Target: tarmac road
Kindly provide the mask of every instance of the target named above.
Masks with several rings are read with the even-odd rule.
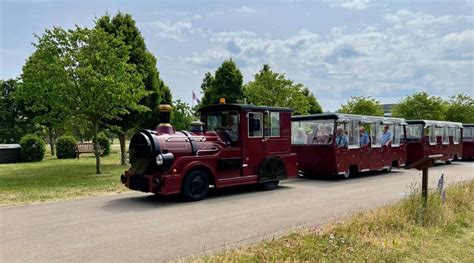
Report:
[[[0,208],[0,262],[151,262],[164,261],[197,254],[215,252],[227,247],[233,247],[280,235],[298,227],[321,224],[361,210],[377,207],[396,201],[404,196],[412,184],[421,182],[421,172],[414,170],[394,170],[391,174],[378,173],[342,181],[330,180],[293,179],[284,182],[278,190],[264,192],[251,187],[241,187],[215,191],[205,200],[192,203],[183,203],[175,199],[164,199],[138,192],[117,195],[47,203],[28,206]],[[430,187],[436,187],[437,180],[443,172],[447,183],[474,179],[474,163],[456,162],[450,165],[441,165],[430,169]]]

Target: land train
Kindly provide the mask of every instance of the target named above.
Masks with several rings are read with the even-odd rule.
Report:
[[[191,123],[190,131],[177,131],[170,124],[171,105],[160,105],[160,124],[153,130],[141,130],[132,136],[129,147],[129,156],[130,168],[121,175],[121,182],[129,189],[163,195],[181,194],[184,199],[191,201],[200,200],[206,196],[210,187],[219,188],[247,184],[258,184],[264,191],[277,188],[280,180],[298,176],[325,175],[347,178],[361,172],[376,170],[391,171],[392,167],[402,167],[410,161],[410,144],[425,142],[424,136],[421,140],[413,140],[406,136],[407,127],[411,124],[403,119],[340,114],[322,114],[303,116],[292,116],[292,109],[286,108],[223,103],[200,108],[200,120]],[[442,146],[459,145],[462,125],[446,124],[446,134],[425,124],[419,135],[425,134],[429,128],[428,136],[434,136]],[[462,157],[461,146],[449,153],[448,161]],[[346,137],[347,145],[341,145],[340,136]],[[382,138],[388,132],[390,141],[386,142]],[[426,151],[420,155],[433,154]]]

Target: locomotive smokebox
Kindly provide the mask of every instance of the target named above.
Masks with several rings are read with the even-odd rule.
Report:
[[[161,104],[160,106],[159,104],[160,118],[160,122],[156,129],[157,132],[164,134],[174,134],[175,132],[174,127],[170,124],[171,112],[172,107],[168,104]]]

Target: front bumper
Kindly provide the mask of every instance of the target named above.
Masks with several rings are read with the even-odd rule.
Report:
[[[120,179],[123,184],[129,189],[144,192],[159,192],[160,190],[160,181],[158,178],[154,178],[151,176],[141,176],[137,175],[131,176],[126,176],[122,174]]]

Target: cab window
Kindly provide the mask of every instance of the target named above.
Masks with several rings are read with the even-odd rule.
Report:
[[[234,143],[238,141],[239,127],[239,117],[238,112],[232,111],[228,112],[221,112],[211,113],[207,114],[206,119],[205,117],[206,129],[209,131],[213,131],[219,134],[230,142]]]
[[[263,133],[263,128],[262,130],[263,124],[263,114],[261,113],[249,113],[248,116],[248,137],[262,137]]]
[[[265,136],[274,137],[279,137],[280,135],[280,112],[271,112],[267,114],[265,114],[264,123],[264,130]]]

